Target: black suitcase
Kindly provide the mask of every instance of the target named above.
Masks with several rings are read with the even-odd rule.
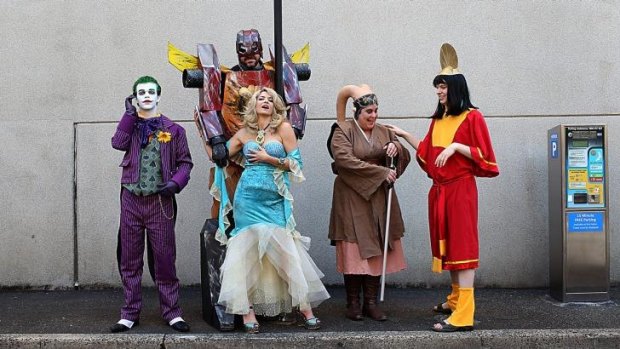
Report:
[[[225,313],[225,308],[217,303],[219,297],[221,285],[220,278],[220,269],[224,261],[226,253],[226,246],[221,244],[215,239],[215,235],[218,228],[218,219],[206,219],[200,236],[201,274],[202,304],[202,310],[203,318],[208,324],[221,331],[233,331],[235,328],[235,315]]]

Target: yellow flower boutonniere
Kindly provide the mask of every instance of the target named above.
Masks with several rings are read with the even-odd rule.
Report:
[[[157,141],[161,143],[167,143],[171,141],[172,137],[170,132],[159,131],[159,132],[157,135]]]

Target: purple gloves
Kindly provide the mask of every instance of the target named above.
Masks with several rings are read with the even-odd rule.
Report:
[[[137,117],[137,112],[135,107],[132,103],[132,99],[136,97],[132,94],[125,99],[125,103],[126,113],[135,117]]]
[[[126,110],[124,115],[121,119],[119,123],[118,128],[123,131],[130,134],[132,133],[135,125],[139,118],[135,107],[132,103],[132,99],[136,97],[132,94],[125,99],[125,106]]]
[[[173,196],[180,191],[178,184],[171,180],[166,183],[161,183],[157,185],[158,190],[158,194],[168,197],[172,197]]]

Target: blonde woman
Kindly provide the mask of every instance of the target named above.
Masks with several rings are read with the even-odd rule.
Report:
[[[255,314],[274,316],[284,312],[291,312],[293,307],[298,308],[305,327],[312,330],[320,328],[321,324],[311,309],[330,296],[320,280],[324,276],[308,255],[309,238],[301,236],[296,229],[292,211],[293,198],[289,190],[289,175],[292,180],[301,181],[305,179],[302,172],[302,162],[293,128],[285,119],[286,106],[275,91],[269,88],[263,88],[253,94],[246,105],[244,113],[244,126],[229,141],[228,146],[231,159],[240,158],[239,163],[245,167],[235,192],[234,205],[230,204],[224,188],[223,172],[218,168],[212,193],[221,202],[220,225],[217,239],[227,244],[227,253],[222,268],[222,286],[218,303],[225,306],[228,313],[243,315],[244,328],[247,333],[259,333],[259,326]],[[235,226],[228,238],[224,233],[228,226],[226,215],[232,209]]]

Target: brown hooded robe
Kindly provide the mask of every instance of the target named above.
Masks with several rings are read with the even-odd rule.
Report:
[[[334,246],[336,241],[341,240],[358,244],[361,256],[365,259],[383,254],[383,245],[387,210],[388,186],[386,180],[389,170],[389,159],[385,154],[384,146],[391,141],[397,146],[398,154],[394,159],[398,178],[402,174],[410,161],[409,151],[399,142],[393,132],[383,125],[375,124],[368,142],[361,130],[352,119],[342,122],[338,122],[333,125],[328,141],[328,148],[333,159],[332,168],[337,176],[334,181],[332,205],[329,230],[329,238]],[[392,192],[390,227],[390,241],[399,240],[404,234],[404,225],[396,193]]]

